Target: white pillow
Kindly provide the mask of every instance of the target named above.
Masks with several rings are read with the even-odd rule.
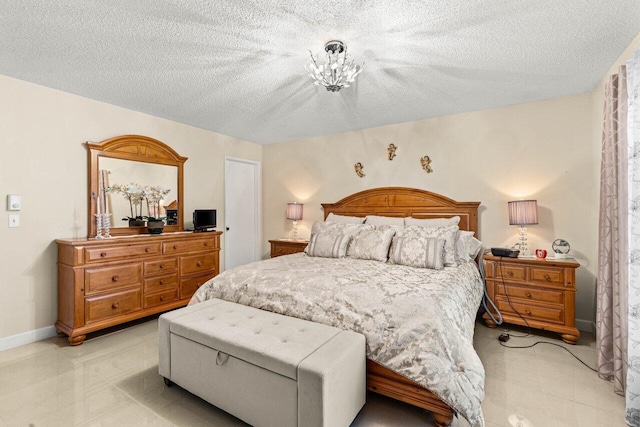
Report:
[[[373,230],[362,230],[354,235],[347,251],[347,256],[352,258],[370,260],[374,260],[383,262],[387,261],[389,250],[395,231],[390,229],[375,229]]]
[[[323,233],[316,234],[311,234],[310,240],[307,249],[307,255],[314,257],[337,258],[342,258],[346,257],[348,245],[352,237],[349,235],[338,235]]]
[[[459,260],[465,261],[474,260],[478,254],[482,246],[482,242],[475,238],[473,231],[462,231],[462,230],[458,232],[458,237],[456,243],[456,250]]]
[[[433,237],[425,238],[424,236],[412,235],[408,235],[403,237],[394,236],[389,255],[389,262],[392,264],[399,264],[419,268],[427,268],[439,270],[444,267],[444,251],[445,239]]]
[[[418,226],[427,227],[442,227],[446,226],[459,225],[460,220],[460,216],[454,216],[450,218],[418,218],[408,217],[404,218],[405,222],[403,223],[406,225]]]
[[[396,237],[411,237],[416,236],[416,238],[441,238],[445,240],[444,249],[444,267],[458,267],[458,258],[456,250],[456,245],[458,229],[457,225],[449,225],[451,226],[439,227],[407,226],[400,228],[396,231]]]
[[[366,217],[365,224],[368,224],[376,226],[387,225],[396,225],[403,226],[405,223],[403,217],[392,217],[380,216],[368,215]]]
[[[333,223],[356,224],[363,224],[366,218],[362,217],[348,216],[338,215],[330,213],[327,217],[325,222],[329,223]]]

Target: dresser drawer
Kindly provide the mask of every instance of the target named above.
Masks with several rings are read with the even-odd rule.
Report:
[[[95,268],[85,270],[85,295],[88,295],[100,292],[109,291],[121,288],[141,285],[142,271],[142,263],[135,263],[118,266]]]
[[[517,316],[514,309],[525,318],[534,319],[560,324],[564,324],[564,309],[561,307],[556,308],[547,306],[545,307],[518,302],[511,298],[511,305],[506,297],[496,297],[496,304],[499,310],[505,313],[510,313]]]
[[[541,267],[530,267],[530,280],[533,282],[537,282],[549,284],[553,284],[564,285],[564,278],[563,269],[559,268]]]
[[[159,255],[161,250],[160,243],[151,243],[143,245],[134,245],[106,247],[84,248],[85,258],[85,262],[96,262],[141,256],[148,256]]]
[[[526,268],[521,266],[510,265],[506,263],[501,263],[497,262],[499,263],[494,263],[494,269],[495,277],[503,277],[507,280],[519,280],[523,281],[526,280]]]
[[[530,287],[519,286],[507,283],[507,293],[510,298],[515,298],[555,304],[564,304],[564,292],[560,290],[546,289],[542,289]],[[505,296],[505,290],[503,284],[500,282],[495,282],[495,295],[500,296]]]
[[[176,288],[178,285],[178,277],[177,273],[171,275],[161,276],[153,278],[148,279],[144,279],[144,289],[145,293],[173,288]]]
[[[198,273],[202,273],[215,270],[215,265],[216,255],[209,253],[205,254],[201,254],[188,256],[184,256],[180,257],[180,269],[181,275],[189,275]]]
[[[216,239],[212,238],[204,238],[199,240],[195,240],[168,242],[163,243],[163,253],[168,255],[173,254],[178,254],[192,252],[209,250],[213,249],[217,249]]]
[[[158,260],[150,261],[144,261],[144,276],[164,273],[168,273],[172,272],[177,271],[177,260],[175,257]]]
[[[124,314],[140,310],[141,308],[141,291],[137,289],[100,296],[85,298],[85,319],[86,323],[94,322]]]
[[[180,299],[184,299],[189,298],[193,295],[200,286],[210,279],[216,275],[212,272],[211,274],[195,277],[196,278],[182,279],[180,282]]]
[[[170,289],[164,291],[151,294],[145,295],[144,300],[144,308],[147,308],[162,305],[166,303],[178,300],[178,287]]]

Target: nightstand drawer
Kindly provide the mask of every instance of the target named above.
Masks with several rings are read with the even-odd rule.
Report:
[[[494,266],[495,277],[503,277],[508,280],[526,280],[526,268],[524,267],[512,265],[506,263],[502,263],[498,262]]]
[[[564,284],[564,278],[563,269],[534,267],[531,267],[529,271],[530,273],[530,280],[534,282],[538,282],[548,284],[557,284],[561,285]]]
[[[536,301],[545,303],[560,304],[564,304],[564,292],[560,290],[556,290],[542,289],[530,287],[518,286],[513,284],[507,283],[507,295],[511,298]],[[500,282],[495,282],[495,294],[501,297],[505,296],[505,292],[504,285]]]
[[[505,296],[500,297],[496,297],[496,304],[499,310],[505,313],[510,313],[515,314],[514,308],[520,315],[526,318],[535,319],[560,324],[564,324],[564,310],[560,307],[556,308],[547,306],[545,307],[539,306],[532,304],[521,303],[511,298],[511,305]]]

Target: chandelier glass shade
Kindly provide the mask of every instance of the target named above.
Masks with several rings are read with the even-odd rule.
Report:
[[[349,87],[362,70],[364,63],[360,65],[356,65],[354,60],[348,55],[346,45],[341,41],[337,40],[333,40],[326,43],[325,47],[326,55],[324,64],[319,64],[320,56],[314,57],[310,50],[311,62],[307,63],[305,67],[310,77],[314,80],[314,84],[324,86],[328,91],[337,92],[344,87]]]

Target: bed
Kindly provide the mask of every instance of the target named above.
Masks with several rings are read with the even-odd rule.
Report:
[[[367,388],[372,391],[431,411],[437,426],[449,425],[456,411],[474,426],[484,425],[480,404],[484,396],[484,370],[472,344],[474,318],[483,292],[476,265],[472,262],[461,263],[459,267],[448,267],[441,270],[418,269],[401,265],[391,265],[377,261],[310,257],[304,254],[295,254],[249,264],[227,271],[203,285],[192,298],[193,303],[212,298],[219,298],[275,312],[361,332],[367,337]],[[323,204],[325,219],[330,214],[364,217],[370,215],[393,217],[435,218],[460,217],[459,229],[477,233],[477,214],[479,202],[457,202],[441,195],[418,189],[395,187],[384,187],[359,192],[332,204]]]

